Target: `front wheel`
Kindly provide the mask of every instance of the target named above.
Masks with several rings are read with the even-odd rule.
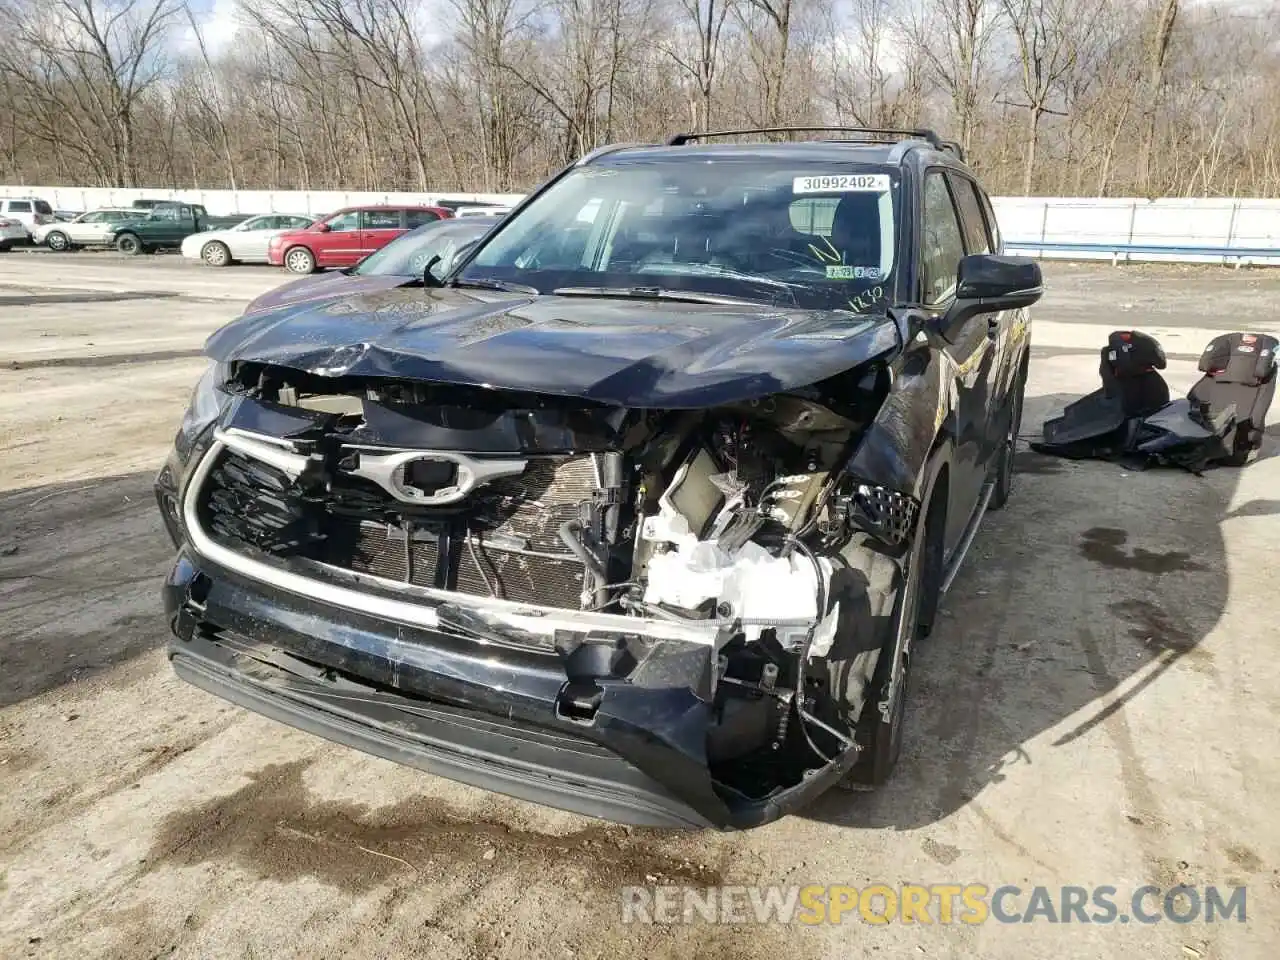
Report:
[[[229,248],[223,243],[219,241],[211,241],[202,247],[201,256],[205,263],[214,267],[220,267],[227,266],[231,261]]]
[[[135,256],[139,254],[144,250],[141,241],[135,234],[130,233],[126,233],[117,237],[115,245],[117,250],[122,254],[129,256]]]
[[[299,274],[312,274],[316,268],[316,262],[315,257],[307,247],[298,246],[287,251],[284,258],[284,264],[289,271]]]
[[[907,558],[907,567],[896,605],[895,633],[892,640],[880,654],[857,725],[856,738],[861,748],[861,755],[842,783],[848,789],[867,789],[881,786],[891,777],[901,753],[913,644],[924,632],[923,621],[934,605],[934,598],[925,595],[936,588],[941,561],[936,533],[943,518],[942,501],[936,493],[928,511],[923,515]],[[887,718],[881,708],[887,702]]]
[[[69,237],[64,233],[60,231],[52,231],[46,238],[46,244],[50,250],[57,252],[66,252],[70,247]]]

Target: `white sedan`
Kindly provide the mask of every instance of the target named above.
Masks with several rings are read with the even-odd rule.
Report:
[[[117,223],[142,215],[146,212],[130,208],[103,208],[83,213],[69,221],[59,221],[36,225],[32,231],[32,241],[38,245],[47,245],[51,250],[62,252],[81,246],[105,245],[114,241],[107,239],[107,232]]]
[[[206,231],[189,236],[181,243],[181,252],[184,257],[203,261],[212,266],[222,267],[234,262],[268,263],[267,250],[271,238],[282,232],[304,228],[312,224],[316,218],[302,215],[269,214],[250,218],[231,228]]]

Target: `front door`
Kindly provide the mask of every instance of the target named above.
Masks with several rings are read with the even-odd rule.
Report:
[[[86,214],[82,218],[67,224],[61,228],[70,238],[73,243],[82,244],[94,244],[101,243],[106,230],[109,225],[103,212],[91,212]]]
[[[256,218],[244,224],[242,229],[235,230],[229,236],[231,243],[232,255],[235,259],[253,262],[265,261],[267,257],[267,248],[269,242],[284,218],[272,215]]]
[[[995,344],[989,333],[989,315],[979,315],[946,330],[944,351],[955,393],[954,420],[950,425],[956,446],[947,523],[946,543],[948,551],[958,543],[967,523],[981,497],[986,478],[989,449],[989,428]],[[951,188],[942,169],[927,171],[922,188],[922,232],[920,266],[923,304],[942,315],[955,299],[958,266],[966,251],[964,233]]]
[[[153,213],[147,231],[147,243],[176,244],[192,231],[193,223],[193,215],[191,205],[181,204],[174,204],[157,208]]]
[[[319,233],[313,246],[319,267],[345,267],[356,263],[363,255],[361,251],[361,215],[359,211],[348,211],[337,215],[327,221],[329,231]]]
[[[1022,311],[1014,310],[986,314],[984,318],[988,336],[991,340],[988,386],[988,419],[984,436],[985,444],[982,454],[989,476],[995,470],[1006,439],[1010,394],[1017,371],[1014,366],[1018,361],[1016,332]],[[948,176],[961,221],[967,254],[991,254],[997,247],[980,190],[974,181],[952,170]]]

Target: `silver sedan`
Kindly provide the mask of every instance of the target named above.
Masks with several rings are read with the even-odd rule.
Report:
[[[315,218],[303,215],[269,214],[250,218],[231,228],[205,231],[189,236],[182,242],[181,252],[184,257],[203,261],[212,266],[222,267],[235,262],[266,263],[268,245],[271,238],[280,232],[304,228],[314,222]]]

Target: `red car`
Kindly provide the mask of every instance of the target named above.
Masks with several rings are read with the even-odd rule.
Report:
[[[303,229],[285,232],[274,237],[268,246],[268,261],[274,265],[283,265],[293,273],[309,274],[321,267],[345,267],[353,265],[409,230],[430,222],[452,217],[452,211],[444,207],[387,205],[349,208],[338,211]]]

